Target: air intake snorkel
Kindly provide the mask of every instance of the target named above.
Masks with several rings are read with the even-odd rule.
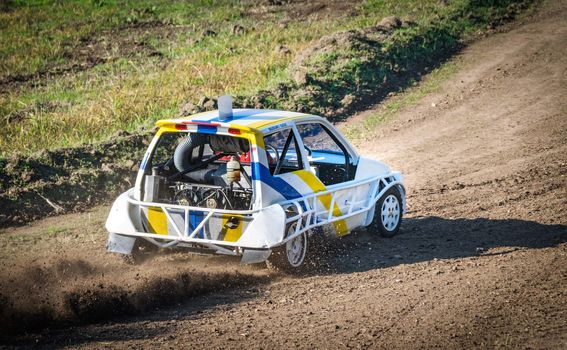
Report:
[[[233,116],[232,105],[232,97],[227,95],[226,95],[218,97],[218,101],[219,119],[221,122],[230,120]]]

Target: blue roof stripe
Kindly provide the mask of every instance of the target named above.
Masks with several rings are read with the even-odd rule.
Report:
[[[211,134],[216,134],[217,132],[217,128],[216,126],[202,125],[197,125],[197,131],[198,133]]]
[[[304,115],[302,113],[277,110],[246,109],[245,109],[235,109],[233,112],[233,117],[224,121],[220,121],[218,111],[212,111],[202,115],[198,115],[191,119],[191,121],[199,123],[221,123],[226,122],[228,123],[236,121],[260,121],[273,122],[291,117]]]

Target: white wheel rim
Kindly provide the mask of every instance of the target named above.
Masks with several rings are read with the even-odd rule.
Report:
[[[303,262],[306,252],[306,234],[304,233],[290,240],[286,244],[286,254],[289,262],[291,266],[296,267],[300,266]],[[291,225],[288,230],[288,234],[292,234],[295,230],[295,225]]]
[[[381,211],[381,219],[383,227],[388,231],[393,231],[397,226],[400,220],[400,205],[398,200],[395,195],[391,194],[387,196],[382,204]]]

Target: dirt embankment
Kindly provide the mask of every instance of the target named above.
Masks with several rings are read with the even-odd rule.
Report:
[[[463,46],[463,41],[473,39],[467,32],[475,28],[479,33],[488,32],[511,21],[531,6],[533,2],[528,0],[521,1],[475,2],[466,3],[445,15],[439,15],[429,23],[421,24],[394,16],[386,17],[376,25],[357,30],[341,31],[323,37],[314,45],[297,54],[289,69],[292,81],[280,84],[272,90],[259,91],[255,96],[235,96],[235,104],[247,108],[261,108],[291,110],[324,116],[333,121],[337,121],[382,99],[390,92],[401,90],[457,52]],[[216,100],[204,99],[197,105],[190,105],[189,111],[200,111],[215,108]]]
[[[128,188],[132,187],[139,164],[152,136],[149,132],[131,135],[122,132],[110,141],[83,147],[45,151],[29,157],[12,157],[0,160],[0,227],[25,223],[52,214],[60,214],[64,212],[83,210],[97,204],[105,203],[112,197]]]
[[[191,294],[191,284],[203,278],[206,292],[219,287],[226,279],[244,287],[210,293],[184,302],[184,297],[165,296],[180,303],[173,308],[148,311],[137,318],[113,318],[113,322],[52,329],[3,339],[7,345],[69,346],[76,348],[131,347],[254,348],[345,348],[358,347],[381,348],[564,348],[567,344],[567,172],[567,125],[566,112],[567,30],[564,24],[567,8],[564,3],[547,3],[535,17],[510,32],[498,34],[469,46],[455,59],[461,71],[444,84],[440,92],[424,98],[416,107],[403,111],[376,130],[376,136],[357,146],[366,154],[384,160],[405,174],[410,208],[399,236],[389,240],[375,238],[373,232],[362,232],[334,242],[322,258],[321,267],[310,276],[273,278],[264,270],[236,267],[227,261],[175,254],[162,256],[139,268],[125,267],[112,255],[104,254],[104,234],[102,226],[108,208],[51,218],[2,233],[2,295],[17,301],[14,285],[52,295],[75,320],[103,318],[92,305],[114,305],[114,296],[126,295],[114,310],[127,312],[138,300],[158,300],[161,292],[151,286],[166,278],[165,289]],[[190,283],[183,282],[182,273],[188,273]]]

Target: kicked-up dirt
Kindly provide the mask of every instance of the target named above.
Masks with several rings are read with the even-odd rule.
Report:
[[[567,347],[567,99],[567,2],[545,3],[536,15],[506,33],[496,34],[470,45],[454,60],[461,70],[441,87],[441,91],[423,98],[416,106],[403,111],[376,129],[376,136],[357,145],[361,152],[384,161],[405,173],[409,208],[399,235],[391,239],[380,239],[372,232],[362,231],[333,242],[321,257],[320,266],[309,275],[290,277],[252,266],[239,267],[234,259],[176,254],[162,255],[140,266],[125,266],[117,256],[104,253],[105,235],[103,224],[108,208],[102,206],[85,213],[48,218],[25,227],[3,230],[0,237],[2,343],[7,347],[30,346],[84,348],[290,348],[540,348],[559,349]],[[353,117],[352,121],[363,119],[372,109]]]

